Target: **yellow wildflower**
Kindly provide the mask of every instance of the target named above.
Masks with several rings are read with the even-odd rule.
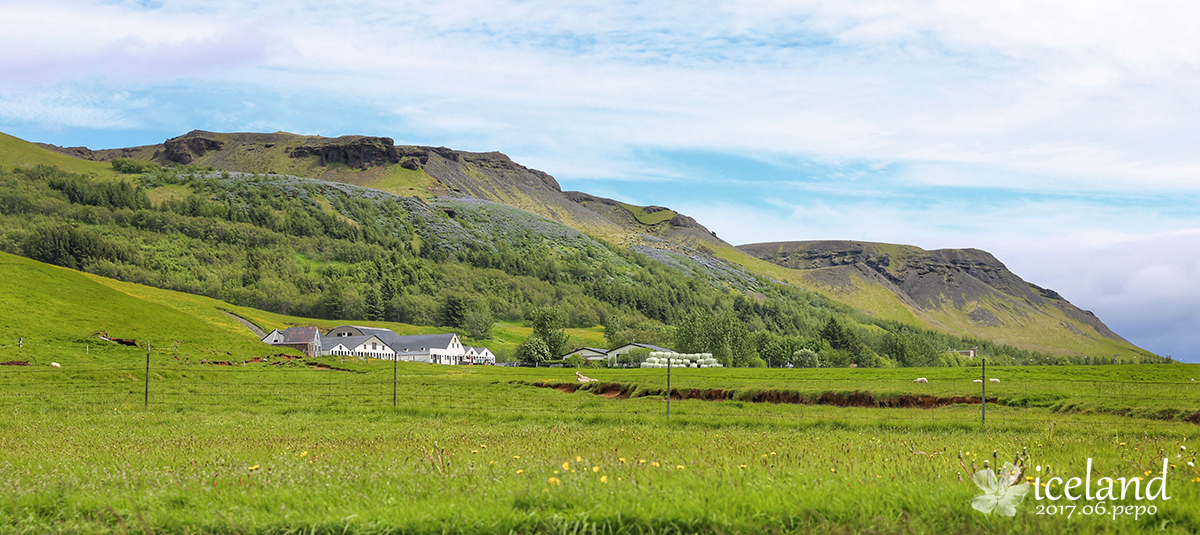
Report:
[[[300,457],[306,457],[308,455],[308,451],[305,451],[300,454]]]
[[[606,484],[608,480],[607,475],[603,475],[600,479],[601,483],[605,483]]]
[[[660,467],[661,466],[659,462],[655,461],[651,463],[651,464],[656,467]]]
[[[639,459],[638,464],[645,464],[646,462],[646,460],[644,459]]]
[[[620,457],[619,460],[619,462],[623,464],[626,463],[626,459],[624,457]]]
[[[548,483],[552,485],[560,485],[562,481],[555,477],[551,477],[548,479]]]
[[[598,466],[593,466],[592,472],[597,473],[600,471],[600,467]]]
[[[682,470],[686,468],[685,467],[684,465],[676,465],[676,469],[678,470]]]
[[[257,464],[249,467],[248,466],[248,470],[252,472],[258,470],[260,467],[261,466]]]
[[[524,473],[524,470],[522,469],[518,470],[516,472],[517,475],[520,475]]]
[[[581,456],[577,456],[576,458],[576,462],[582,462],[582,458]]]
[[[570,469],[569,464],[569,462],[563,462],[562,464],[562,468],[565,472],[566,471]]]

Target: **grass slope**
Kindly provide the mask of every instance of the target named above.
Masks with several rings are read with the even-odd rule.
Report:
[[[36,360],[41,363],[53,359],[84,355],[86,351],[97,354],[111,353],[132,356],[143,354],[146,341],[157,347],[178,347],[179,353],[201,359],[232,354],[251,355],[274,353],[238,322],[217,310],[221,303],[207,298],[130,284],[46,264],[0,252],[0,280],[5,280],[5,291],[0,294],[0,360]],[[96,333],[106,333],[112,337],[137,340],[141,349],[121,346],[99,340]],[[23,349],[16,346],[21,336],[25,343]]]
[[[295,317],[230,304],[202,296],[160,289],[53,266],[18,256],[0,252],[0,280],[6,281],[6,290],[0,297],[0,361],[37,359],[41,362],[75,355],[88,346],[90,351],[114,351],[136,355],[144,349],[127,348],[100,341],[95,333],[105,332],[114,337],[137,340],[142,348],[148,340],[156,347],[176,347],[181,357],[191,356],[198,359],[242,359],[282,352],[277,348],[262,344],[252,333],[223,310],[240,316],[267,332],[288,327],[315,325],[326,331],[348,322]],[[489,339],[475,339],[459,332],[466,345],[489,347],[494,353],[510,353],[532,333],[532,328],[517,322],[497,322]],[[401,335],[433,334],[447,332],[444,327],[355,320],[352,324],[390,329]],[[572,343],[579,346],[604,347],[603,327],[565,329]],[[16,348],[18,337],[24,337],[25,348]]]
[[[37,165],[46,165],[55,166],[74,173],[93,174],[102,178],[117,176],[110,163],[83,160],[62,154],[0,132],[0,161],[10,166],[27,167],[33,167]]]

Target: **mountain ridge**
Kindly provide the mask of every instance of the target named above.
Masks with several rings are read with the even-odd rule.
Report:
[[[100,162],[124,157],[166,164],[191,164],[238,172],[288,174],[369,187],[403,195],[430,198],[459,195],[478,198],[516,207],[641,253],[677,269],[723,272],[735,279],[740,271],[824,293],[873,316],[958,335],[991,337],[1019,347],[1069,354],[1124,353],[1142,351],[1106,327],[1094,314],[1074,306],[1054,292],[1023,281],[989,253],[975,249],[928,251],[911,246],[845,241],[780,242],[733,247],[693,218],[659,206],[636,206],[582,192],[564,191],[551,174],[521,166],[500,152],[473,153],[440,147],[398,146],[389,138],[368,136],[317,137],[282,133],[267,134],[245,133],[223,134],[196,130],[157,145],[93,151],[85,148],[42,145],[65,155]],[[739,290],[753,295],[751,287]]]

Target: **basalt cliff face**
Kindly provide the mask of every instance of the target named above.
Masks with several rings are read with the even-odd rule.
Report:
[[[837,292],[852,294],[860,291],[863,284],[885,288],[917,313],[956,331],[978,335],[1057,325],[1060,335],[1126,342],[1091,312],[1076,307],[1056,292],[1024,281],[988,252],[976,249],[949,249],[928,251],[911,246],[845,241],[804,241],[742,245],[739,249],[753,256],[801,273],[806,279]]]

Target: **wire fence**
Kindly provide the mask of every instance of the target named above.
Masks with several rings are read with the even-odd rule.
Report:
[[[574,369],[463,367],[335,358],[301,359],[277,357],[266,362],[220,361],[184,357],[170,347],[149,351],[103,344],[83,347],[85,355],[105,356],[94,363],[73,362],[66,368],[50,367],[44,358],[29,366],[0,366],[0,407],[55,407],[185,409],[205,410],[226,407],[293,410],[374,410],[394,407],[399,410],[523,417],[534,416],[624,418],[657,418],[665,413],[666,369],[588,369],[587,373],[599,379],[604,388],[570,394],[541,388],[574,384]],[[1060,377],[992,383],[971,383],[982,370],[969,367],[952,379],[932,379],[930,384],[916,384],[898,375],[866,381],[851,377],[831,378],[800,369],[757,371],[721,368],[700,370],[672,369],[672,417],[685,420],[789,422],[820,420],[983,425],[979,397],[986,386],[990,424],[1038,424],[1068,416],[1086,422],[1106,418],[1105,425],[1136,429],[1150,419],[1200,424],[1200,384],[1189,380],[1133,379],[1100,380]],[[990,373],[1006,376],[1005,368],[989,369]],[[759,410],[745,411],[746,405],[759,405]],[[874,411],[844,409],[884,407]]]

